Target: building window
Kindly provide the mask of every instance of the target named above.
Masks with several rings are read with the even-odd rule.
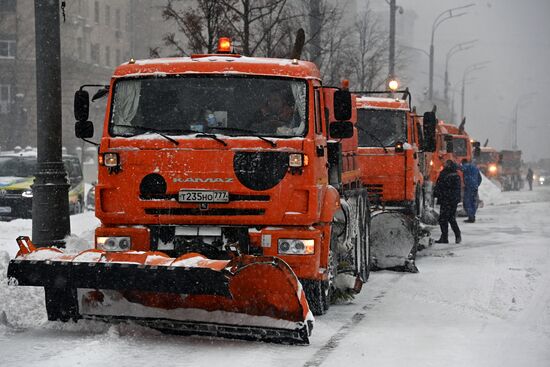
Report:
[[[97,0],[94,4],[94,19],[95,23],[99,24],[99,16],[100,18],[99,11],[99,3]]]
[[[110,26],[111,11],[110,11],[111,9],[109,5],[106,5],[105,10],[105,24],[108,26]]]
[[[118,30],[120,30],[121,24],[121,17],[120,19],[121,14],[120,9],[116,9],[115,12],[115,28]]]
[[[90,52],[92,62],[98,64],[99,64],[99,44],[91,44],[91,54]]]
[[[105,64],[110,67],[111,63],[110,47],[106,46],[105,51]]]
[[[11,99],[11,86],[7,84],[0,84],[0,114],[5,114],[9,113],[10,108],[9,110]]]
[[[13,40],[0,40],[0,58],[15,58],[16,54],[16,42]]]

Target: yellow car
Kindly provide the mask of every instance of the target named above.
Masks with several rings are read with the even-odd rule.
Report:
[[[36,151],[26,151],[19,153],[8,152],[0,154],[0,220],[6,220],[18,218],[32,218],[32,202],[33,194],[31,186],[34,180],[34,175],[36,171],[37,160]],[[78,157],[70,155],[63,155],[63,159],[68,176],[69,186],[69,208],[70,214],[80,213],[83,209],[84,186],[81,166]]]

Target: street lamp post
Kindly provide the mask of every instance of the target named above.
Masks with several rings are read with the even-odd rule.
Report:
[[[434,38],[435,32],[438,26],[445,21],[449,19],[458,17],[466,14],[466,12],[462,12],[456,13],[456,11],[470,7],[476,5],[472,3],[467,5],[466,5],[445,10],[437,16],[433,23],[432,27],[430,49],[429,72],[429,99],[432,100],[433,98],[433,81],[434,59]]]
[[[469,49],[473,47],[475,42],[477,42],[477,38],[476,40],[473,40],[465,42],[460,43],[455,45],[447,52],[446,57],[445,70],[444,93],[444,97],[445,101],[448,101],[448,86],[449,88],[448,79],[448,66],[450,58],[455,54],[461,51],[464,51]]]
[[[390,17],[389,52],[389,80],[394,79],[395,75],[395,34],[396,10],[401,14],[403,13],[403,8],[396,5],[396,0],[390,0],[386,2],[390,5]]]
[[[530,92],[519,97],[514,109],[513,129],[512,134],[513,134],[512,141],[512,149],[514,150],[518,150],[519,148],[517,143],[518,123],[518,110],[521,103],[529,97],[531,97],[537,93]]]
[[[32,206],[32,238],[34,243],[40,246],[50,245],[64,245],[64,239],[70,232],[68,193],[69,185],[66,178],[67,174],[62,159],[62,141],[61,70],[60,26],[59,19],[60,8],[59,0],[44,1],[35,0],[35,28],[37,61],[36,66],[37,120],[37,170],[32,188],[33,195]]]
[[[482,69],[489,63],[491,62],[488,61],[484,61],[486,62],[481,62],[469,65],[464,70],[462,80],[461,101],[461,121],[464,117],[464,113],[465,95],[465,84],[467,75],[472,72],[475,71]]]

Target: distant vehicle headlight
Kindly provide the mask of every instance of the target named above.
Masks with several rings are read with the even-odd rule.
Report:
[[[540,178],[539,176],[539,181],[542,185],[545,181],[545,178],[546,177],[542,176]]]
[[[496,173],[497,169],[497,166],[495,165],[489,165],[488,169],[490,173]]]
[[[25,190],[22,194],[21,193],[22,197],[28,198],[32,198],[33,197],[33,193],[32,190]]]

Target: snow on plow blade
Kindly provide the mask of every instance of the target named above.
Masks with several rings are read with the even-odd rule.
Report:
[[[164,331],[182,334],[216,336],[232,338],[294,344],[308,344],[313,323],[313,319],[300,283],[289,266],[279,258],[242,255],[229,260],[210,260],[199,254],[186,254],[176,259],[159,252],[106,252],[99,250],[89,250],[76,254],[65,254],[57,248],[43,248],[35,249],[28,237],[18,237],[20,250],[15,259],[10,261],[8,269],[8,279],[12,278],[21,286],[41,286],[45,288],[48,319],[65,321],[86,318],[110,321],[131,320]]]
[[[414,272],[419,272],[414,262],[416,256],[417,246],[417,228],[414,217],[401,212],[388,210],[386,211],[373,212],[371,219],[371,231],[370,236],[372,257],[374,266],[379,269],[390,269]]]

